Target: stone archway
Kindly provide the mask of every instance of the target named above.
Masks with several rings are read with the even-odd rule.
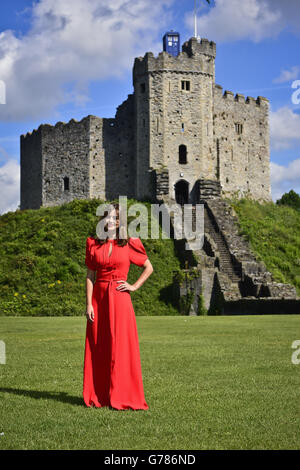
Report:
[[[176,203],[181,204],[179,205],[188,204],[189,198],[189,183],[185,180],[179,180],[175,185],[175,197]]]

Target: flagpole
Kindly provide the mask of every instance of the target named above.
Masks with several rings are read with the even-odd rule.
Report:
[[[197,22],[196,7],[196,0],[194,0],[194,37],[198,38],[197,37]]]
[[[196,4],[196,0],[194,0],[194,37],[196,37],[197,41],[200,41],[201,39],[200,35],[198,38],[197,31],[197,19]],[[206,0],[208,4],[210,4],[210,0]]]

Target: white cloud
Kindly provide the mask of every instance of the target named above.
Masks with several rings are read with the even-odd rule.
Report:
[[[276,83],[282,83],[292,81],[298,78],[300,71],[300,66],[294,66],[287,70],[281,70],[280,76],[274,79],[273,82]]]
[[[9,211],[15,211],[20,203],[20,166],[18,162],[13,159],[9,159],[0,169],[0,214],[3,214]]]
[[[284,149],[293,147],[295,145],[300,145],[300,115],[294,112],[287,106],[279,108],[276,112],[270,111],[270,133],[271,147],[276,150]]]
[[[11,30],[0,32],[0,78],[6,82],[6,104],[0,107],[0,120],[36,119],[53,110],[58,105],[70,101],[82,104],[88,100],[87,83],[91,80],[99,80],[111,77],[121,77],[132,68],[134,58],[144,54],[147,49],[158,53],[161,49],[161,44],[152,39],[160,29],[169,23],[169,14],[166,9],[175,0],[163,0],[156,2],[149,0],[117,0],[110,2],[103,0],[41,0],[32,5],[32,26],[28,33],[18,38]],[[70,93],[65,92],[66,85],[75,82]]]
[[[300,31],[299,15],[300,13],[300,4],[299,0],[257,0],[215,0],[215,6],[208,9],[198,17],[197,28],[201,36],[218,42],[248,39],[258,42],[265,38],[276,37],[282,30],[286,28],[296,33]],[[185,22],[188,28],[193,32],[193,17],[192,12],[188,12],[185,16]]]
[[[272,198],[274,202],[281,197],[284,193],[288,192],[292,189],[300,195],[300,158],[290,162],[287,167],[271,162],[270,166],[271,172],[271,180],[272,194]]]

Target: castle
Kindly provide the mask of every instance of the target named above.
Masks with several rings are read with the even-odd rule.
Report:
[[[234,194],[241,196],[249,194],[253,199],[271,201],[269,137],[269,100],[260,96],[256,99],[227,91],[215,83],[216,44],[212,41],[192,37],[182,45],[182,51],[172,52],[165,47],[166,39],[173,39],[179,34],[170,32],[164,36],[164,50],[156,57],[149,51],[142,57],[135,58],[133,70],[133,92],[117,109],[115,118],[102,118],[90,115],[78,122],[73,119],[67,123],[59,122],[54,126],[47,124],[40,125],[38,129],[21,136],[21,210],[57,205],[79,198],[99,198],[108,201],[122,195],[140,200],[147,199],[154,202],[165,197],[180,203],[196,203],[208,194],[229,197]]]
[[[189,315],[199,311],[201,291],[208,312],[215,314],[274,313],[299,313],[300,301],[294,286],[276,282],[263,263],[257,260],[248,243],[240,234],[237,217],[225,197],[248,195],[256,200],[271,201],[269,149],[269,99],[260,96],[256,99],[227,91],[215,83],[216,44],[212,41],[192,37],[180,47],[179,34],[171,31],[164,35],[162,52],[156,57],[150,52],[135,59],[133,70],[133,93],[118,107],[115,118],[102,118],[90,115],[78,122],[73,119],[68,123],[59,122],[54,126],[45,124],[21,137],[21,210],[58,205],[76,199],[95,198],[105,200],[117,199],[120,195],[141,200],[173,202],[195,204],[204,203],[204,243],[202,249],[193,251],[196,261],[197,275],[194,279],[194,261],[190,258],[191,281],[181,284],[175,278],[173,284],[177,295],[188,300],[193,291],[192,303],[188,307]],[[187,262],[192,251],[187,250],[184,255]],[[192,222],[195,217],[195,205],[192,209]]]

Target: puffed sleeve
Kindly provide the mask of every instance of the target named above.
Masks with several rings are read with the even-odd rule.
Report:
[[[97,269],[97,265],[95,261],[93,246],[94,245],[94,241],[92,237],[88,237],[86,240],[86,250],[85,263],[88,268],[94,271],[98,270]]]
[[[134,264],[138,266],[143,266],[145,262],[148,258],[146,251],[140,238],[135,238],[131,237],[128,241],[129,249],[129,253],[130,263]]]

